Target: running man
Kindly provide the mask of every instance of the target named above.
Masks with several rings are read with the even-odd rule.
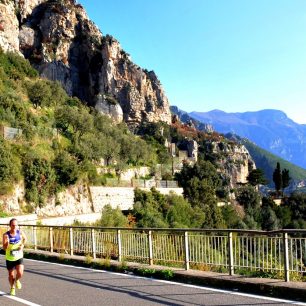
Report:
[[[23,258],[23,249],[26,242],[26,238],[25,234],[18,229],[18,221],[14,218],[9,221],[10,230],[3,234],[3,248],[6,252],[6,265],[8,272],[10,288],[10,295],[15,295],[15,284],[17,289],[21,289],[22,286],[20,280],[22,276],[24,271]],[[14,272],[16,269],[16,273]]]

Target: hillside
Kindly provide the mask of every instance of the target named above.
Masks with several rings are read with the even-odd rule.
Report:
[[[147,143],[130,132],[125,124],[113,124],[107,116],[101,114],[94,109],[86,106],[76,97],[69,97],[58,82],[53,82],[38,77],[38,72],[32,68],[28,61],[13,53],[4,53],[0,48],[0,192],[0,196],[9,195],[20,182],[24,183],[26,204],[25,209],[30,212],[37,206],[43,205],[46,199],[69,186],[78,183],[102,185],[105,181],[105,176],[97,171],[102,166],[113,168],[118,174],[125,168],[145,165],[153,167],[159,160],[160,155],[167,151],[157,144],[153,145]]]
[[[268,109],[255,112],[235,113],[227,113],[219,110],[215,110],[208,112],[193,112],[189,114],[191,117],[196,119],[203,123],[211,124],[215,130],[223,134],[232,133],[248,139],[256,144],[260,147],[302,168],[306,168],[306,125],[296,123],[285,115],[282,111]]]

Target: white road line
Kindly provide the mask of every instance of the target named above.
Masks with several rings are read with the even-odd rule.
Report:
[[[41,305],[31,302],[15,296],[8,295],[7,293],[0,291],[0,295],[7,298],[14,300],[21,303],[25,305],[34,306],[41,306]]]
[[[144,279],[155,282],[159,282],[169,284],[174,284],[180,286],[187,287],[216,292],[247,297],[278,302],[282,302],[288,304],[297,305],[301,305],[306,306],[306,303],[296,301],[280,299],[271,297],[261,296],[257,295],[231,291],[227,290],[217,289],[209,287],[200,286],[170,281],[164,280],[154,279],[140,276],[115,272],[113,272],[102,270],[93,269],[91,268],[81,267],[56,263],[37,260],[29,259],[25,259],[28,261],[38,262],[48,264],[74,268],[75,269],[84,270],[102,273],[117,275],[119,274],[123,276],[133,278]]]

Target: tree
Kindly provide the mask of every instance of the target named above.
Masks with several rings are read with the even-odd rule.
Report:
[[[167,200],[169,201],[170,206],[166,216],[168,222],[170,227],[173,228],[189,228],[194,227],[193,213],[194,213],[192,208],[189,202],[187,202],[182,196],[174,195],[175,194],[167,196]],[[198,224],[194,226],[196,227],[200,226]]]
[[[35,203],[41,207],[44,203],[46,198],[51,195],[55,193],[56,179],[56,174],[49,161],[43,158],[37,156],[33,156],[31,152],[26,155],[26,156],[23,162],[23,166],[25,186],[26,193],[25,194],[25,198],[29,201]]]
[[[261,226],[263,230],[271,231],[272,230],[276,230],[280,228],[281,224],[281,223],[277,216],[275,211],[276,209],[276,205],[273,200],[272,198],[263,197],[262,201],[261,216]]]
[[[288,169],[285,169],[281,170],[280,164],[278,161],[277,164],[276,168],[273,173],[273,180],[275,184],[275,190],[277,191],[278,195],[282,189],[283,190],[287,187],[289,186],[291,178],[290,178]]]
[[[222,207],[222,212],[223,218],[226,223],[227,227],[233,229],[237,228],[241,229],[246,228],[246,226],[237,212],[234,205],[230,204],[231,205],[226,205]]]
[[[92,131],[93,127],[93,116],[89,112],[88,108],[84,106],[77,107],[75,106],[60,106],[56,109],[55,114],[56,126],[66,134],[69,130],[71,134],[70,136],[74,142],[78,142],[83,135],[88,132]]]
[[[301,227],[305,224],[304,220],[306,220],[306,194],[298,192],[293,192],[290,197],[286,198],[282,201],[285,203],[281,206],[284,208],[286,207],[290,209],[291,217],[291,222],[292,223],[288,224],[288,215],[287,218],[287,227],[290,228],[304,228],[306,227]]]
[[[252,207],[256,207],[260,205],[260,197],[259,193],[252,187],[250,186],[245,186],[238,188],[236,191],[236,198],[240,205],[241,205],[245,208]]]
[[[192,166],[187,164],[184,164],[182,169],[180,173],[176,173],[176,179],[178,180],[179,184],[184,190],[184,194],[191,202],[196,201],[195,195],[199,194],[195,187],[197,185],[194,180],[196,178],[200,181],[206,179],[213,188],[215,190],[222,185],[221,181],[220,176],[217,172],[216,169],[210,162],[200,160],[196,164]],[[215,195],[215,191],[213,191],[213,195]],[[193,187],[190,185],[194,185]]]
[[[28,84],[27,90],[28,92],[28,96],[30,100],[33,104],[36,109],[39,106],[43,107],[45,106],[49,106],[51,102],[52,96],[52,92],[49,84],[45,81],[38,80],[32,84]]]
[[[176,177],[180,185],[184,190],[184,195],[190,202],[193,208],[198,207],[204,212],[205,219],[201,227],[210,228],[223,228],[225,223],[220,209],[217,205],[216,189],[221,186],[222,181],[214,166],[210,162],[201,160],[192,166],[188,165],[184,165],[182,171],[176,174]]]
[[[143,228],[143,227],[168,228],[169,226],[167,222],[164,217],[164,213],[167,209],[165,207],[166,202],[165,200],[165,196],[159,193],[153,189],[149,192],[144,191],[137,189],[135,191],[133,210],[133,214],[136,218],[137,226]]]
[[[282,180],[282,174],[280,166],[280,164],[281,163],[277,162],[277,165],[273,173],[273,181],[275,185],[275,189],[279,195],[280,190],[281,190],[283,185]]]
[[[264,171],[261,169],[255,169],[251,170],[247,178],[248,182],[253,186],[262,185],[266,185],[267,183],[267,179],[265,178]]]
[[[77,161],[65,151],[61,151],[56,157],[52,164],[52,165],[55,170],[56,175],[57,179],[57,183],[61,186],[68,186],[74,184],[78,179],[80,173],[79,172],[79,168],[77,164]]]
[[[284,189],[289,186],[291,178],[289,175],[289,170],[287,169],[283,169],[282,172],[282,188]]]
[[[107,227],[126,227],[128,223],[128,220],[126,216],[125,217],[119,207],[113,209],[110,204],[108,204],[104,206],[102,211],[101,218],[97,223],[96,225],[98,226]]]
[[[249,227],[247,228],[256,229],[260,228],[261,219],[260,214],[261,216],[260,199],[260,194],[251,186],[246,186],[239,188],[236,192],[236,198],[239,204],[243,206],[246,214],[243,221]]]
[[[59,105],[64,104],[65,101],[67,100],[68,96],[67,94],[61,85],[58,81],[54,82],[50,82],[51,94],[52,94],[51,101],[52,99],[51,103],[55,105]]]

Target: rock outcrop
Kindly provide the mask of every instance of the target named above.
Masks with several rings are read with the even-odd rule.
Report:
[[[132,129],[137,126],[143,121],[152,122],[162,121],[171,124],[171,116],[168,100],[158,79],[153,71],[148,72],[132,62],[130,57],[121,47],[118,41],[109,35],[104,36],[92,21],[88,18],[84,8],[73,0],[1,0],[0,5],[0,46],[6,51],[15,51],[23,54],[40,73],[44,77],[61,82],[69,95],[78,97],[89,105],[111,116],[116,121],[124,120]]]
[[[256,166],[248,151],[244,145],[231,142],[227,142],[223,140],[224,141],[214,141],[209,143],[206,149],[208,151],[215,156],[216,162],[218,166],[218,171],[222,173],[226,177],[229,179],[229,188],[236,188],[240,184],[246,184],[248,175],[251,170],[256,169]]]
[[[4,51],[15,51],[19,53],[19,41],[18,37],[19,33],[19,26],[18,19],[16,18],[14,2],[7,0],[0,2],[0,45]]]
[[[0,195],[0,205],[4,211],[16,215],[20,214],[25,211],[30,211],[41,217],[51,217],[74,216],[86,214],[101,213],[105,205],[110,205],[114,209],[118,207],[122,210],[127,210],[132,208],[134,203],[135,191],[134,187],[115,187],[93,186],[79,185],[71,186],[65,190],[50,198],[46,202],[42,207],[36,207],[24,201],[24,186],[17,186],[12,195],[5,197]],[[163,194],[172,194],[183,195],[183,188],[157,188],[156,190]],[[140,188],[147,191],[151,190],[148,188]]]

